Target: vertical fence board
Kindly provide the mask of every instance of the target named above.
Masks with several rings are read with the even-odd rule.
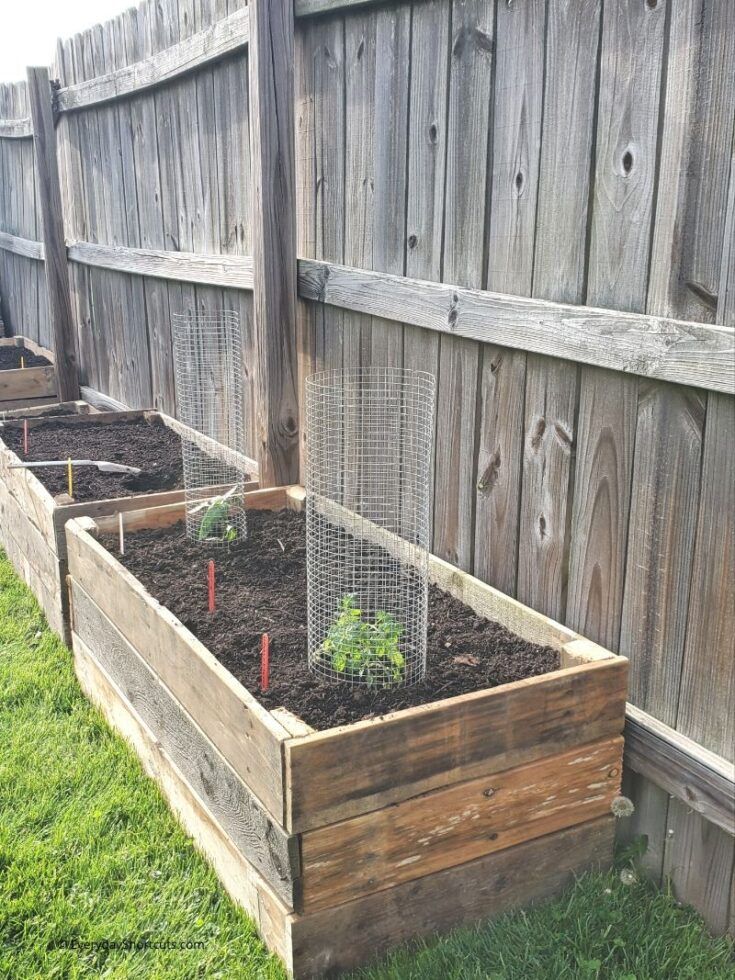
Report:
[[[485,202],[488,164],[488,137],[493,69],[494,25],[495,4],[471,0],[454,0],[452,5],[451,46],[447,128],[446,188],[444,220],[443,280],[463,285],[481,287],[484,281]],[[436,441],[433,545],[435,553],[465,570],[472,568],[474,524],[474,467],[478,376],[480,368],[480,348],[476,342],[442,336],[440,342],[437,411],[439,423]]]
[[[546,37],[544,115],[536,234],[533,295],[573,303],[583,300],[590,169],[593,146],[600,7],[599,0],[585,0],[573,4],[556,2],[549,4]],[[518,598],[554,618],[563,619],[566,597],[566,554],[571,506],[570,486],[573,470],[577,376],[576,366],[533,355],[527,361],[523,479],[519,531]]]

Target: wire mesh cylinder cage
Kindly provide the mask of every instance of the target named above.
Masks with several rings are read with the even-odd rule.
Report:
[[[176,391],[179,419],[196,432],[191,438],[182,437],[187,537],[200,542],[232,545],[245,538],[247,530],[244,497],[245,472],[241,456],[243,449],[242,351],[239,315],[232,310],[211,314],[192,312],[173,315],[173,337]]]
[[[430,527],[430,466],[433,436],[435,380],[432,374],[399,368],[371,367],[321,372],[306,379],[306,513],[308,597],[308,659],[311,670],[331,680],[378,687],[395,687],[414,684],[423,678],[426,668],[429,533]]]

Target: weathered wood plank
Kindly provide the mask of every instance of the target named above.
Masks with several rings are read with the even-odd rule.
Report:
[[[266,0],[250,7],[251,42],[249,56],[253,204],[252,208],[256,374],[259,426],[258,452],[260,479],[263,486],[293,483],[299,478],[299,418],[296,313],[296,263],[294,113],[294,33],[292,0]]]
[[[454,335],[634,374],[735,394],[735,374],[732,368],[735,334],[732,328],[680,321],[670,318],[592,308],[493,293],[342,266],[327,261],[299,260],[299,294],[305,298]]]
[[[586,303],[641,313],[645,309],[653,211],[656,184],[658,121],[666,14],[665,5],[629,4],[625,0],[604,4],[597,124],[596,165],[590,237],[590,250]],[[569,546],[569,583],[565,621],[588,637],[617,649],[622,605],[638,390],[637,379],[585,366],[580,375],[575,485]]]
[[[306,976],[326,975],[329,971],[347,970],[382,954],[392,947],[405,941],[431,937],[461,925],[470,925],[551,896],[566,886],[580,873],[592,867],[608,867],[612,859],[614,830],[612,817],[605,817],[454,867],[340,906],[291,920],[294,967]],[[342,941],[347,934],[351,942]]]
[[[35,157],[37,169],[44,245],[46,284],[49,315],[54,338],[55,366],[59,397],[63,400],[75,400],[79,398],[78,359],[75,328],[72,313],[66,251],[55,132],[51,100],[52,95],[47,68],[29,68],[27,72],[31,114],[33,121]]]
[[[446,174],[442,278],[466,287],[482,288],[485,272],[483,259],[488,161],[488,140],[494,61],[494,5],[478,0],[453,0],[451,18],[451,49],[448,84]],[[462,338],[440,336],[437,393],[437,418],[442,420],[436,435],[433,549],[438,556],[470,571],[473,561],[475,485],[472,476],[475,447],[477,395],[480,361],[479,345]]]
[[[301,841],[303,880],[299,910],[306,914],[410,881],[556,831],[606,815],[620,787],[623,741],[621,737],[583,746],[481,779],[468,781],[345,821],[305,833]]]
[[[731,835],[735,835],[735,766],[720,756],[705,749],[698,743],[632,705],[628,705],[626,715],[625,740],[625,762],[631,769],[650,780],[693,810]]]
[[[245,7],[229,16],[215,22],[212,26],[142,60],[94,78],[63,87],[57,92],[57,105],[60,112],[72,111],[139,93],[196,70],[213,61],[218,60],[248,44],[249,38],[249,8]]]
[[[0,138],[12,139],[29,138],[33,136],[33,129],[32,122],[30,117],[22,118],[0,118]]]
[[[547,8],[543,119],[534,254],[532,295],[552,301],[582,303],[584,286],[591,155],[594,150],[594,121],[601,0],[584,0],[573,4],[549,4]],[[523,463],[519,527],[517,596],[557,619],[563,618],[566,602],[566,558],[572,503],[578,370],[574,364],[541,358],[535,355],[527,358]]]
[[[88,518],[67,523],[67,540],[70,574],[108,617],[122,628],[124,635],[174,695],[270,812],[283,824],[283,786],[281,744],[287,733],[174,616],[149,595],[139,582],[84,529],[94,525]]]
[[[238,849],[269,883],[276,893],[291,907],[294,902],[294,883],[300,872],[297,840],[285,834],[180,704],[137,652],[80,586],[71,580],[74,633],[80,637],[94,658],[116,684],[142,721],[153,733],[166,753]]]
[[[688,609],[690,578],[699,494],[702,432],[705,408],[699,392],[650,384],[642,394],[638,418],[633,481],[636,491],[632,500],[620,651],[631,660],[631,702],[668,724],[675,725]]]
[[[703,0],[683,0],[672,5],[664,102],[665,110],[661,125],[659,183],[664,192],[659,195],[652,248],[648,305],[650,312],[705,322],[724,322],[717,315],[720,268],[726,224],[726,206],[735,119],[735,7],[732,3],[708,3]]]
[[[17,401],[25,399],[40,399],[57,396],[57,382],[55,366],[49,365],[36,367],[12,369],[0,371],[0,405],[7,401]]]
[[[35,241],[0,231],[0,249],[28,258],[40,261],[45,261],[45,250],[43,242]]]
[[[92,267],[175,281],[249,290],[253,288],[253,266],[250,257],[132,248],[124,246],[101,245],[90,242],[70,242],[68,246],[68,260]]]
[[[547,756],[551,745],[558,750],[618,735],[623,728],[626,687],[626,662],[619,658],[570,668],[549,675],[385,716],[286,742],[289,805],[287,829],[294,831],[319,827],[375,810],[436,788],[498,772]],[[361,759],[359,769],[354,767],[355,758]]]
[[[183,827],[213,867],[229,894],[253,919],[270,948],[286,959],[289,951],[286,935],[287,909],[268,887],[264,880],[232,844],[218,823],[191,788],[151,731],[142,723],[118,687],[99,665],[79,637],[75,635],[73,647],[75,673],[85,694],[102,712],[109,724],[128,741],[136,752],[147,775],[157,783]]]
[[[497,4],[496,49],[498,61],[493,92],[491,205],[488,219],[486,288],[519,296],[531,296],[543,105],[546,4],[540,0],[532,0],[523,4]],[[474,574],[511,595],[516,595],[519,517],[521,491],[526,353],[483,345],[480,381],[475,507]]]

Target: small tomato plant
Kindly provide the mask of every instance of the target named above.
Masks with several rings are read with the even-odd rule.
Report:
[[[403,633],[403,626],[388,612],[377,610],[371,622],[358,606],[355,594],[346,594],[340,601],[335,619],[330,626],[319,652],[320,659],[338,673],[363,679],[371,686],[387,687],[401,682],[405,675],[405,661],[399,647],[399,641]]]
[[[225,499],[220,498],[209,504],[203,516],[199,527],[198,536],[198,541],[211,540],[219,540],[229,544],[237,540],[237,528],[229,523],[229,502]]]

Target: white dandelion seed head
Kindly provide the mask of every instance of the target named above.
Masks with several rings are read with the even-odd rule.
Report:
[[[631,868],[623,868],[620,873],[620,880],[624,885],[631,886],[637,883],[638,879],[637,874]]]
[[[628,798],[621,795],[614,798],[611,803],[611,811],[616,818],[621,818],[630,817],[635,811],[635,807],[632,801]]]

